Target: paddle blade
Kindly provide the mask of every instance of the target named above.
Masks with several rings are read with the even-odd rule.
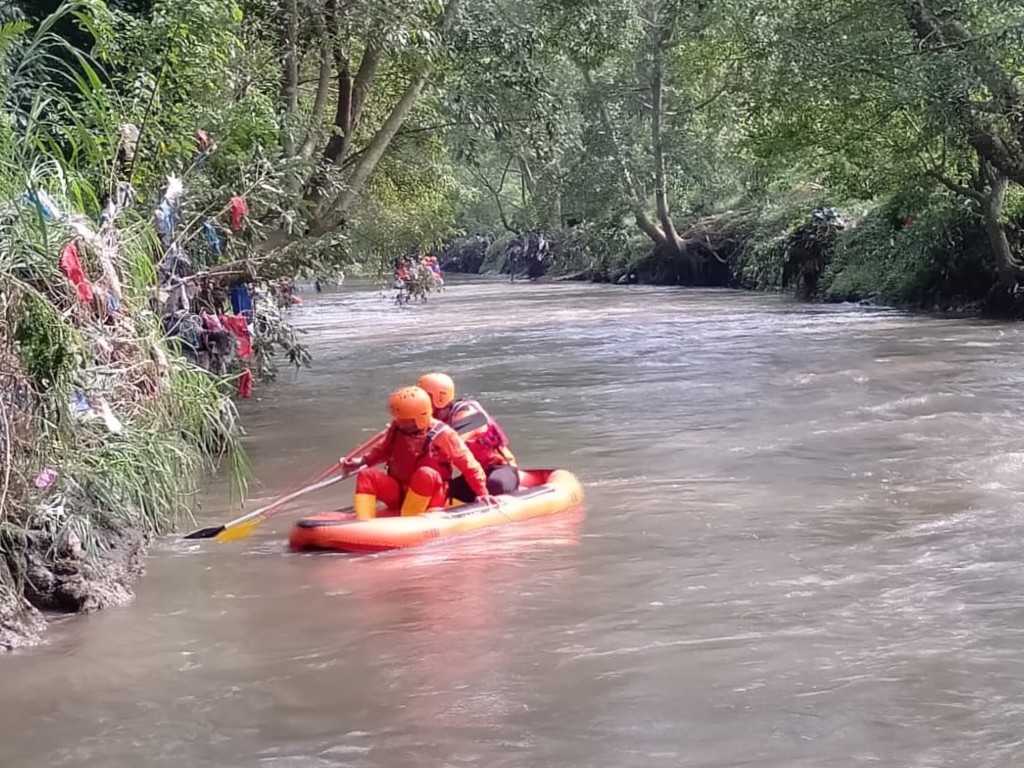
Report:
[[[234,526],[225,528],[213,537],[216,541],[225,542],[238,541],[249,537],[264,520],[258,517]]]
[[[185,539],[209,539],[215,537],[225,529],[224,525],[204,528],[193,532],[183,537]]]

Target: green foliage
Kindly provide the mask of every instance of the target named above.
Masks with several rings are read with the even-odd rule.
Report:
[[[929,244],[919,237],[895,231],[883,217],[867,219],[840,243],[834,261],[826,275],[825,297],[831,300],[850,301],[865,299],[906,304],[920,304],[931,279],[927,248]]]
[[[11,70],[10,87],[21,116],[38,124],[40,141],[83,172],[82,207],[95,213],[89,193],[126,166],[141,186],[155,190],[172,171],[186,179],[185,217],[189,220],[217,213],[230,195],[245,193],[251,213],[246,231],[235,236],[221,262],[246,261],[264,237],[275,244],[259,257],[260,268],[275,274],[325,274],[337,268],[373,273],[405,251],[435,247],[457,231],[521,232],[540,227],[553,234],[578,222],[587,229],[568,253],[593,252],[599,238],[609,238],[608,254],[640,247],[624,220],[641,208],[653,216],[659,161],[664,169],[667,206],[676,225],[733,209],[768,210],[815,188],[821,197],[867,207],[901,196],[929,196],[936,185],[975,189],[982,158],[978,135],[996,137],[1011,153],[995,165],[1012,182],[1002,221],[1015,217],[1024,173],[1024,149],[1013,123],[1023,106],[1011,87],[1020,70],[1019,42],[1024,36],[1016,3],[966,0],[939,8],[927,1],[894,6],[886,0],[681,3],[670,0],[487,0],[463,4],[441,27],[448,3],[419,0],[359,0],[343,4],[301,0],[293,6],[264,0],[80,4],[79,23],[94,43],[93,58],[63,49],[76,71],[48,78],[84,94],[73,110],[56,100],[33,104],[34,82]],[[769,240],[744,255],[743,284],[773,286],[780,255]],[[411,82],[428,71],[427,85],[378,158],[371,148]],[[112,162],[124,122],[142,129],[135,161]],[[332,155],[344,131],[344,93],[361,102],[342,154]],[[656,139],[651,88],[656,62],[662,69],[663,117]],[[196,129],[207,130],[217,145],[201,167],[194,166]],[[288,25],[294,23],[296,91],[286,92]],[[348,186],[366,157],[375,156],[370,174]],[[593,261],[601,274],[621,268],[610,258]],[[328,73],[325,103],[316,98],[322,70]],[[213,267],[200,243],[189,253]],[[968,213],[982,211],[975,194]]]
[[[216,138],[217,150],[210,159],[210,170],[212,175],[225,185],[238,182],[238,168],[245,168],[258,159],[270,159],[277,142],[279,133],[276,115],[276,106],[270,94],[252,90],[245,97],[227,104],[218,112],[205,121],[205,127]]]
[[[22,365],[37,391],[53,390],[60,392],[66,392],[74,370],[79,363],[78,346],[74,331],[63,321],[54,305],[42,296],[33,292],[26,292],[14,313],[16,318],[13,337],[18,346]]]
[[[239,31],[242,20],[241,9],[233,2],[205,2],[198,0],[157,1],[147,18],[111,9],[101,3],[95,4],[97,56],[107,67],[115,90],[125,97],[120,119],[138,126],[143,132],[136,169],[149,175],[134,180],[143,184],[155,184],[167,173],[178,169],[182,160],[191,156],[194,147],[193,134],[212,114],[220,112],[231,93],[230,68],[240,49]]]
[[[66,457],[62,467],[71,477],[64,503],[77,515],[112,519],[131,529],[163,533],[173,530],[181,520],[190,519],[189,509],[194,479],[200,467],[197,454],[173,436],[143,429],[129,440],[103,440],[91,450],[76,454],[78,462]]]
[[[374,265],[384,265],[384,271],[390,276],[392,259],[411,251],[423,251],[438,248],[454,226],[454,200],[457,184],[446,161],[444,146],[436,137],[404,143],[382,161],[377,173],[368,186],[369,200],[363,207],[352,229],[351,259]]]
[[[996,271],[991,252],[986,249],[984,236],[976,219],[967,208],[936,197],[930,207],[909,214],[897,201],[878,209],[841,237],[833,260],[825,276],[824,297],[830,300],[848,300],[869,299],[884,303],[930,308],[960,303],[977,303],[985,300],[993,285]]]
[[[455,94],[472,127],[449,137],[460,171],[459,224],[468,231],[544,228],[554,237],[570,221],[586,228],[570,259],[556,254],[555,270],[607,274],[627,266],[596,258],[596,239],[607,238],[609,251],[622,253],[626,246],[618,229],[594,222],[618,222],[642,208],[655,223],[655,141],[662,142],[666,194],[676,226],[736,209],[758,209],[758,229],[732,262],[735,281],[751,287],[777,289],[788,254],[785,237],[821,200],[841,200],[853,215],[898,204],[920,221],[906,232],[896,226],[872,245],[872,218],[852,242],[823,284],[836,296],[868,295],[909,304],[985,294],[997,278],[1011,288],[1018,266],[994,261],[1011,258],[980,224],[986,205],[995,205],[1013,250],[1021,247],[1012,223],[1024,209],[1024,136],[1019,129],[1022,22],[1018,3],[973,0],[941,5],[924,0],[895,5],[885,0],[843,0],[839,2],[738,0],[715,4],[683,4],[662,0],[537,2],[504,8],[504,26],[489,34],[509,50],[507,60],[495,57],[469,33],[466,50],[478,50],[480,58],[461,70]],[[663,56],[664,117],[659,136],[653,137],[652,74],[658,54]],[[535,140],[553,110],[559,134],[541,138],[551,160],[540,161]],[[792,220],[773,227],[769,221],[784,207],[795,211]],[[524,114],[529,130],[516,128],[515,115]],[[994,190],[1008,181],[1005,204]],[[966,286],[960,291],[950,282],[952,273]],[[516,100],[526,93],[534,99],[524,106]],[[481,61],[493,71],[476,73]],[[553,108],[544,96],[557,93]],[[661,254],[644,263],[656,267]]]
[[[766,291],[776,291],[782,288],[783,268],[789,256],[785,233],[754,243],[742,259],[740,271],[742,283],[751,289]]]
[[[237,414],[233,403],[222,394],[215,379],[207,372],[181,359],[174,361],[170,383],[170,397],[163,401],[163,408],[153,414],[153,425],[160,425],[159,429],[171,433],[178,431],[188,444],[197,451],[200,459],[206,461],[205,469],[214,469],[217,460],[226,455],[232,462],[233,475],[243,482],[247,473],[244,454],[238,450],[234,439],[238,431]]]
[[[784,268],[790,255],[789,238],[801,227],[807,223],[809,213],[819,202],[813,196],[795,195],[773,205],[765,205],[751,212],[751,233],[746,245],[742,250],[736,262],[736,272],[739,284],[750,289],[769,291],[782,290]]]
[[[429,0],[298,1],[293,19],[288,4],[261,0],[157,0],[136,6],[88,0],[70,8],[87,53],[56,32],[72,15],[41,21],[29,36],[19,20],[0,26],[4,94],[12,119],[0,122],[0,152],[11,164],[0,176],[3,198],[14,202],[27,190],[45,189],[94,221],[114,179],[129,175],[148,199],[123,220],[122,264],[128,304],[140,308],[154,279],[155,241],[143,214],[172,172],[185,180],[184,245],[193,262],[215,269],[228,263],[272,275],[322,274],[337,268],[372,274],[388,273],[394,257],[437,247],[457,231],[495,233],[482,269],[501,270],[514,237],[539,227],[549,233],[552,272],[610,280],[683,274],[634,224],[638,211],[674,221],[689,244],[709,234],[727,240],[732,282],[762,289],[780,289],[789,236],[821,201],[840,201],[863,221],[843,236],[819,287],[828,299],[867,297],[912,304],[985,295],[998,271],[979,218],[990,190],[980,172],[988,163],[1010,182],[1006,202],[998,213],[1016,247],[1011,223],[1024,214],[1024,194],[1010,161],[1024,159],[1017,121],[1022,105],[1011,87],[1021,72],[1019,3],[966,0],[939,6],[878,0],[744,0],[691,4],[662,0],[487,0],[463,3],[445,28],[438,25],[449,4]],[[0,268],[24,311],[13,328],[26,373],[39,389],[84,386],[91,347],[65,317],[73,302],[53,259],[68,232],[24,210],[5,213]],[[184,444],[201,455],[219,454],[233,433],[214,382],[175,362],[163,406],[131,411],[145,424],[172,434],[173,408],[180,408]],[[250,217],[219,258],[195,234],[205,217],[224,223],[224,204],[237,193],[249,200]],[[426,74],[423,89],[363,179],[352,182],[410,86]],[[911,11],[918,6],[934,16],[932,33],[967,35],[937,46],[917,29]],[[295,95],[285,88],[288,24],[294,23]],[[658,133],[652,102],[653,72],[660,66],[664,102]],[[216,145],[202,164],[196,162],[196,129],[207,130]],[[998,138],[1011,160],[987,156],[978,137]],[[353,126],[334,121],[358,95],[362,110]],[[142,132],[138,147],[127,146],[121,128],[129,122]],[[657,216],[656,186],[664,175],[667,216]],[[315,111],[321,71],[327,71],[326,101]],[[140,322],[140,337],[153,343],[159,330]],[[333,208],[347,193],[355,202],[341,211]]]
[[[651,256],[651,244],[633,227],[623,221],[605,221],[587,227],[559,231],[551,236],[551,270],[554,274],[584,278],[600,282],[612,282],[634,275]]]

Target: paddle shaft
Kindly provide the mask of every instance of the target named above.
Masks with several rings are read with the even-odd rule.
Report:
[[[342,459],[329,467],[313,479],[310,483],[316,483],[324,479],[336,471],[344,462],[355,458],[378,442],[386,433],[387,429],[385,429],[375,435],[354,449]]]
[[[224,525],[225,530],[244,523],[276,509],[293,500],[302,496],[328,487],[344,480],[362,469],[362,466],[354,472],[347,472],[332,478],[322,480],[278,499],[270,504],[229,522]]]
[[[335,472],[346,462],[356,457],[383,438],[387,433],[387,428],[369,439],[355,449],[340,461],[334,464],[318,476],[312,483],[297,491],[276,499],[268,505],[222,525],[200,529],[185,536],[185,539],[203,539],[220,538],[231,529],[244,538],[246,529],[241,528],[242,524],[250,523],[249,528],[253,528],[260,523],[259,518],[266,517],[292,500],[301,496],[329,486],[355,474],[355,472],[345,472],[340,476],[326,480],[327,476]]]
[[[280,498],[265,506],[229,522],[224,525],[224,530],[234,527],[274,510],[299,497],[330,486],[348,478],[362,469],[361,467],[352,472],[346,472],[334,478],[322,479],[336,471],[344,461],[354,458],[378,442],[386,433],[386,429],[375,435],[353,450],[341,461],[326,470],[318,477],[314,483]]]

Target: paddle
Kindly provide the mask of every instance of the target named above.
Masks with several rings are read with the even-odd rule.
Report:
[[[343,462],[360,455],[384,437],[386,429],[375,435],[348,454],[343,460],[336,463],[324,471],[312,484],[277,499],[272,503],[240,517],[221,525],[201,529],[186,535],[184,539],[216,539],[220,541],[234,541],[248,537],[259,525],[292,500],[340,482],[357,473],[363,467],[351,472],[346,472],[336,477],[324,479],[342,466]]]

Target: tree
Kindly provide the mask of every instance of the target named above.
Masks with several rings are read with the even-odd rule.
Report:
[[[723,17],[708,4],[688,4],[673,0],[623,0],[608,4],[581,2],[549,5],[560,46],[577,69],[582,82],[581,101],[586,120],[597,121],[592,149],[617,170],[620,197],[628,206],[636,225],[664,257],[681,263],[689,281],[703,282],[707,265],[717,256],[704,239],[681,236],[673,211],[675,199],[698,207],[702,189],[720,185],[713,158],[720,164],[733,137],[720,120],[704,121],[709,111],[722,109],[720,117],[728,125],[730,106],[725,98],[732,74],[727,41],[721,37]]]
[[[749,63],[743,69],[749,112],[748,145],[759,159],[773,164],[794,162],[833,191],[866,201],[887,193],[935,182],[978,208],[1003,282],[1012,285],[1016,275],[1015,261],[1001,219],[1008,188],[1024,180],[1024,146],[1018,124],[1024,102],[1014,79],[1015,45],[1022,31],[1009,2],[946,2],[938,12],[925,0],[851,0],[830,4],[793,0],[781,3],[754,3],[736,27]]]
[[[444,55],[445,37],[457,20],[461,0],[449,0],[444,6],[435,1],[419,4],[395,0],[381,0],[343,4],[340,0],[314,0],[308,6],[289,0],[280,7],[282,83],[279,99],[286,128],[284,154],[306,158],[317,155],[317,163],[303,186],[305,209],[304,234],[317,238],[343,226],[360,199],[365,186],[417,104],[439,57]],[[310,107],[299,97],[300,71],[315,71],[316,90]],[[332,78],[334,107],[330,130],[325,137],[321,122],[328,109]],[[304,139],[296,142],[286,131],[305,125]],[[300,54],[300,48],[313,51],[311,63]],[[317,153],[318,137],[325,140]],[[301,45],[312,38],[312,46]],[[279,236],[271,244],[283,242]]]
[[[290,245],[298,260],[323,236],[331,235],[327,250],[340,242],[338,236],[362,204],[366,186],[408,119],[413,116],[435,68],[450,56],[446,39],[460,15],[460,0],[257,0],[216,2],[154,0],[148,13],[130,13],[111,8],[101,12],[105,23],[98,48],[114,77],[114,86],[129,97],[122,118],[142,129],[139,167],[160,175],[189,169],[195,154],[195,131],[201,127],[218,141],[206,167],[219,187],[216,195],[252,193],[251,218],[266,254]]]

